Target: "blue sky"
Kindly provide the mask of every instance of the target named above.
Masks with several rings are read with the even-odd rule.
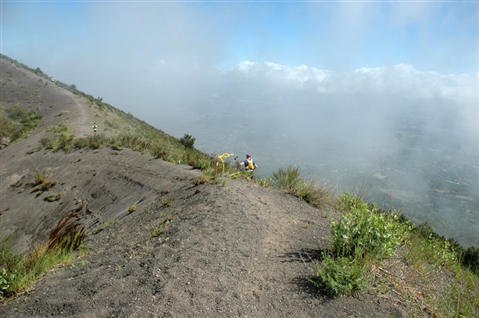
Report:
[[[292,1],[278,2],[137,2],[27,1],[2,1],[2,53],[31,65],[42,65],[48,69],[50,65],[67,63],[75,58],[115,59],[114,53],[120,58],[140,58],[152,62],[155,57],[186,65],[192,63],[202,67],[231,67],[243,61],[270,62],[293,66],[302,65],[336,71],[348,71],[364,67],[379,67],[405,63],[423,71],[434,71],[444,74],[478,73],[478,2],[296,2]]]

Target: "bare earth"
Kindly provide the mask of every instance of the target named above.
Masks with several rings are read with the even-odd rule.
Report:
[[[88,102],[44,80],[40,88],[43,101],[40,107],[45,108],[45,126],[40,128],[28,139],[0,150],[0,184],[1,233],[17,230],[17,250],[26,252],[31,245],[44,243],[60,218],[83,202],[84,206],[79,213],[89,233],[87,242],[88,254],[78,258],[73,266],[61,266],[46,275],[32,288],[0,307],[0,317],[312,317],[407,317],[409,312],[404,302],[393,295],[386,297],[368,294],[356,298],[348,296],[333,300],[322,295],[308,280],[314,276],[313,265],[323,249],[327,248],[330,236],[329,221],[332,212],[315,209],[294,197],[244,180],[228,180],[219,184],[210,183],[195,186],[194,179],[202,173],[184,165],[175,165],[127,149],[120,151],[104,148],[97,151],[83,150],[70,153],[43,150],[25,154],[36,147],[45,129],[56,120],[66,120],[80,137],[91,133],[92,120],[96,119],[101,131],[101,119],[96,118]],[[14,67],[2,59],[2,76],[9,69],[16,85],[33,85],[40,80],[35,75]],[[31,184],[36,170],[43,171],[58,183],[53,188],[39,196],[31,192]],[[50,193],[63,193],[60,201],[48,202],[42,199]],[[68,110],[68,119],[53,116],[62,110]],[[128,207],[136,204],[138,210],[130,214]],[[164,232],[156,237],[154,232],[161,228]],[[8,91],[2,90],[2,96],[9,95]],[[54,102],[54,111],[47,107]]]

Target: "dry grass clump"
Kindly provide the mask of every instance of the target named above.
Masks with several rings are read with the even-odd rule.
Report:
[[[48,202],[52,202],[60,200],[62,196],[62,193],[57,193],[55,194],[51,194],[45,197],[44,200]]]
[[[399,248],[393,256],[379,265],[373,267],[374,279],[372,285],[380,297],[396,300],[410,308],[410,316],[415,317],[479,317],[479,277],[461,265],[455,257],[455,252],[443,242],[441,247],[436,244],[440,241],[432,242],[430,238],[422,237],[416,233],[412,233],[409,243]]]
[[[72,210],[62,217],[55,228],[51,231],[48,245],[48,249],[53,249],[60,248],[67,251],[72,251],[78,248],[82,243],[87,234],[83,227],[81,225],[81,217],[76,210]]]
[[[59,221],[57,225],[50,233],[50,238],[48,243],[35,246],[25,255],[14,252],[12,234],[8,235],[0,234],[0,276],[0,301],[28,289],[43,273],[60,264],[67,264],[71,263],[74,257],[73,251],[81,247],[86,237],[86,232],[82,226],[80,221],[81,217],[77,213],[82,209],[83,205],[76,209],[69,212]]]
[[[336,203],[337,199],[333,192],[330,184],[326,184],[318,185],[314,179],[307,181],[301,176],[299,169],[288,166],[286,170],[280,168],[277,172],[273,172],[272,179],[276,187],[283,190],[287,193],[295,195],[307,202],[313,206],[321,209],[333,207]]]
[[[46,175],[46,174],[36,170],[32,184],[34,187],[32,191],[33,192],[37,192],[37,196],[38,196],[44,192],[49,190],[56,185],[56,181],[53,180]],[[60,195],[57,199],[57,200],[61,198],[61,193]],[[53,197],[49,198],[52,199]]]

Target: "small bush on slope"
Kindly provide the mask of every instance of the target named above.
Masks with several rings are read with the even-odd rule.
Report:
[[[18,103],[13,106],[5,109],[6,117],[4,114],[0,114],[0,139],[4,137],[9,137],[12,143],[18,140],[28,137],[29,133],[37,127],[37,123],[43,117],[32,110],[27,110]]]
[[[315,180],[305,181],[302,177],[298,169],[288,166],[286,170],[280,169],[272,174],[272,179],[276,187],[283,190],[287,193],[297,196],[313,206],[319,208],[324,208],[333,205],[335,199],[333,194],[331,188],[326,185],[318,185]]]
[[[354,258],[372,257],[379,260],[387,258],[391,256],[399,245],[405,241],[411,228],[407,223],[399,222],[400,217],[400,213],[394,210],[387,213],[382,212],[377,209],[375,205],[370,206],[366,203],[356,197],[351,197],[349,193],[344,193],[341,198],[340,204],[347,213],[341,217],[339,221],[331,220],[331,225],[333,237],[333,241],[331,251],[334,255],[356,257]]]
[[[324,253],[322,262],[316,264],[315,270],[317,279],[311,281],[329,296],[335,297],[351,293],[356,294],[364,290],[368,286],[372,264],[390,257],[399,245],[406,241],[410,229],[408,223],[399,222],[399,213],[395,211],[389,214],[381,212],[374,206],[370,206],[357,197],[352,197],[347,193],[343,193],[339,205],[346,213],[338,221],[330,220],[333,237],[332,246],[328,253]]]

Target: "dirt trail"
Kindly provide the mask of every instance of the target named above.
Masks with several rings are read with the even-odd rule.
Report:
[[[74,129],[76,135],[82,137],[93,134],[92,126],[94,122],[93,117],[94,117],[88,106],[87,102],[84,98],[80,98],[72,94],[72,98],[74,102],[74,106],[77,111],[70,116],[70,123]]]

